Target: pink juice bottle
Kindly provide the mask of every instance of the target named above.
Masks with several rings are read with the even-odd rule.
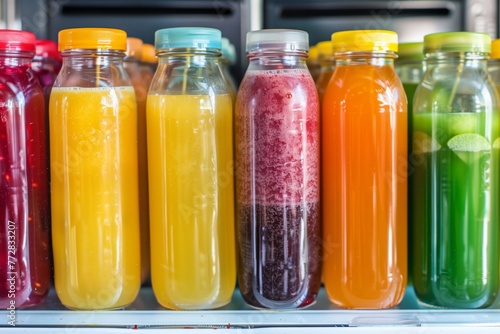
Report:
[[[31,68],[32,59],[35,52],[35,35],[24,31],[0,30],[0,308],[9,310],[37,305],[43,300],[49,290],[51,275],[49,251],[48,200],[49,196],[45,128],[45,116],[44,99],[40,85]]]
[[[308,47],[308,36],[306,32],[294,30],[263,30],[248,32],[247,37],[247,48],[250,64],[238,91],[235,114],[236,158],[237,239],[239,250],[239,270],[238,277],[240,290],[245,300],[252,306],[266,308],[291,308],[307,306],[315,301],[321,282],[321,228],[319,218],[319,105],[316,87],[305,63]]]

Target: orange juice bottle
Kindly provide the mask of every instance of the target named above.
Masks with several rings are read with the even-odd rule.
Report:
[[[63,66],[51,92],[49,121],[50,126],[52,230],[55,277],[55,287],[58,297],[65,306],[75,309],[111,309],[123,307],[133,302],[140,288],[140,256],[137,146],[137,110],[134,90],[123,66],[126,47],[126,33],[116,29],[80,28],[63,30],[59,34],[59,48],[62,52]]]
[[[407,103],[403,87],[394,70],[394,60],[397,49],[397,34],[390,31],[367,30],[363,31],[346,31],[334,33],[332,39],[336,64],[334,73],[325,93],[322,112],[322,193],[324,253],[323,278],[329,300],[343,308],[370,309],[389,308],[399,303],[404,295],[407,277]]]
[[[141,282],[144,283],[149,276],[150,267],[149,242],[149,212],[148,189],[147,141],[146,128],[146,102],[149,85],[147,85],[141,72],[140,61],[142,55],[143,43],[141,39],[132,37],[127,37],[127,47],[126,56],[124,60],[124,67],[131,80],[135,92],[137,104],[137,133],[138,157],[139,179],[139,201],[140,223],[141,257]]]
[[[151,44],[143,43],[140,63],[140,67],[141,73],[143,77],[144,84],[149,88],[157,66],[158,60],[155,53],[155,47]]]
[[[164,28],[156,32],[155,41],[159,64],[148,94],[147,113],[151,246],[151,277],[154,293],[159,303],[165,307],[173,309],[204,309],[220,307],[230,302],[235,287],[236,273],[234,218],[233,110],[231,98],[217,60],[221,46],[221,32],[215,28]]]

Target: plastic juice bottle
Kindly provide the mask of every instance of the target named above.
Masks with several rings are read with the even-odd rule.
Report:
[[[155,47],[151,44],[143,43],[141,57],[140,65],[141,73],[143,77],[144,84],[149,88],[157,67],[158,60],[155,53]]]
[[[35,51],[35,35],[27,31],[0,30],[0,226],[0,307],[8,313],[5,322],[15,321],[10,316],[14,310],[37,305],[44,299],[50,287],[51,275],[49,244],[49,194],[46,145],[44,99],[40,85],[31,69],[31,64]]]
[[[413,279],[416,295],[421,303],[437,307],[468,308],[486,307],[492,304],[499,291],[499,179],[500,124],[497,92],[488,74],[487,61],[491,46],[489,35],[469,32],[434,33],[424,37],[424,48],[426,71],[414,97],[413,132],[412,151],[410,157],[414,162],[414,169],[410,174],[412,198],[412,211],[414,215],[413,234]]]
[[[308,57],[306,60],[306,64],[309,70],[314,82],[316,82],[320,74],[321,67],[318,58],[318,50],[317,46],[313,45],[314,46],[310,46],[308,53]]]
[[[321,283],[321,232],[319,204],[319,104],[316,87],[305,63],[308,47],[308,35],[305,31],[280,29],[267,29],[247,33],[247,50],[250,63],[238,91],[235,112],[237,231],[239,262],[238,282],[240,290],[246,302],[255,307],[268,308],[291,308],[304,307],[315,302]]]
[[[232,99],[234,105],[236,97],[237,86],[232,75],[230,71],[230,67],[236,62],[236,53],[234,45],[226,38],[222,36],[222,51],[221,49],[222,54],[220,60],[221,65],[221,69]]]
[[[123,30],[100,28],[80,28],[59,31],[59,45],[63,58],[63,66],[51,92],[50,105],[50,122],[52,209],[52,228],[56,293],[65,306],[75,309],[112,309],[126,306],[134,300],[140,288],[140,254],[137,145],[137,108],[134,90],[123,67],[126,45],[126,34]]]
[[[141,72],[140,63],[142,52],[143,43],[141,39],[129,37],[127,39],[127,47],[126,56],[124,60],[124,67],[131,80],[135,92],[137,104],[137,133],[139,180],[139,202],[140,224],[141,258],[141,282],[143,283],[149,278],[150,266],[149,225],[149,205],[147,151],[146,116],[146,102],[149,85],[147,85]]]
[[[413,98],[417,87],[422,79],[424,70],[423,61],[423,42],[415,42],[413,43],[400,43],[398,47],[398,58],[396,59],[394,64],[396,72],[401,80],[408,100],[408,145],[411,146],[413,133],[411,134],[413,114]],[[412,192],[408,192],[408,197],[408,227],[408,284],[412,284],[412,258],[413,240],[412,227],[414,223],[413,219],[414,215],[410,204],[412,200]],[[414,167],[415,162],[410,155],[408,168],[410,173],[411,173]]]
[[[165,307],[173,309],[204,309],[220,307],[230,302],[235,288],[236,270],[234,227],[233,136],[232,101],[217,60],[221,47],[221,32],[216,29],[196,27],[192,28],[175,28],[158,30],[155,35],[155,45],[159,59],[159,65],[151,86],[147,101],[147,114],[151,239],[151,274],[154,293],[159,303]]]
[[[52,86],[60,70],[62,63],[61,57],[58,48],[57,43],[51,40],[36,40],[36,52],[32,62],[32,69],[36,74],[42,87],[47,107]]]
[[[407,269],[407,103],[404,91],[393,65],[397,50],[397,34],[391,31],[377,30],[354,30],[334,33],[332,37],[335,59],[335,71],[326,90],[322,108],[322,142],[327,144],[322,145],[322,186],[323,239],[326,248],[323,265],[323,280],[329,299],[334,303],[344,308],[371,309],[389,308],[399,303],[405,293]]]
[[[320,73],[316,81],[316,85],[318,93],[320,104],[323,100],[324,94],[334,70],[334,66],[335,64],[333,56],[333,46],[331,41],[322,41],[317,44],[316,47],[318,51],[318,60],[320,64]]]

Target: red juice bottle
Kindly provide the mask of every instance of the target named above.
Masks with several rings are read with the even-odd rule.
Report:
[[[62,59],[58,49],[57,43],[51,40],[36,40],[35,55],[32,61],[32,69],[38,78],[44,94],[46,105],[48,104],[51,89],[60,70],[62,65]]]
[[[239,250],[239,288],[246,302],[255,307],[270,308],[291,308],[308,306],[315,301],[321,282],[321,228],[319,218],[319,105],[316,87],[305,63],[308,47],[308,36],[306,32],[294,30],[270,30],[251,31],[247,35],[247,50],[250,64],[238,91],[235,112],[236,159],[237,239]]]
[[[51,278],[49,251],[48,200],[49,196],[45,130],[45,116],[44,99],[40,85],[31,68],[32,59],[35,52],[35,35],[24,31],[0,30],[0,308],[5,309],[22,308],[37,305],[43,300],[49,289]]]

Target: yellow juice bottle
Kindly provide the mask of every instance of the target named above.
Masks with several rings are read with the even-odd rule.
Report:
[[[137,111],[135,93],[122,67],[126,34],[120,30],[80,28],[60,31],[59,48],[63,50],[63,68],[51,92],[49,121],[50,125],[52,230],[56,292],[62,303],[69,308],[94,310],[120,308],[132,303],[138,293],[140,285],[140,259],[137,146]],[[101,51],[77,52],[72,50],[72,46],[82,49],[99,49],[102,43],[117,50],[106,50],[105,55],[96,55]]]
[[[170,57],[162,54],[162,49],[169,49],[170,43],[190,43],[192,37],[196,36],[197,42],[207,40],[207,49],[220,47],[220,30],[205,28],[173,28],[161,30],[156,33],[156,44],[160,60],[158,71],[152,83],[147,102],[147,117],[151,247],[151,273],[153,290],[159,303],[165,307],[173,309],[204,309],[220,307],[230,302],[235,286],[236,276],[234,228],[233,137],[232,101],[217,64],[215,55],[194,55]],[[218,43],[212,42],[212,38],[218,39]]]

